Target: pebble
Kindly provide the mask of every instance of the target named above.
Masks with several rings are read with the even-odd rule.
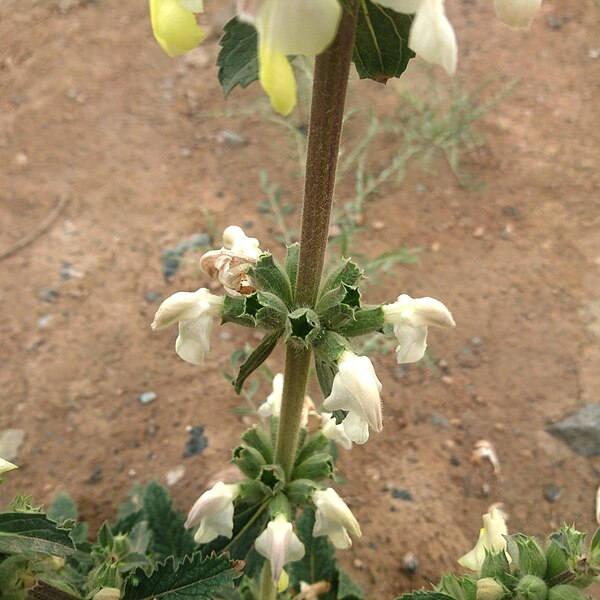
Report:
[[[27,164],[29,160],[27,154],[23,152],[18,152],[15,156],[15,161],[17,165],[22,166],[28,165]]]
[[[447,375],[445,375],[441,377],[440,380],[444,385],[450,386],[452,385],[454,381],[452,377]]]
[[[241,146],[247,144],[247,140],[241,135],[235,132],[228,130],[221,130],[218,134],[217,138],[220,143],[223,143],[227,146],[233,148]]]
[[[156,400],[157,396],[156,392],[152,391],[147,391],[142,393],[138,396],[138,400],[143,404],[148,404]]]
[[[390,491],[393,498],[405,501],[412,501],[413,499],[412,493],[409,490],[405,489],[394,488]]]
[[[172,487],[182,479],[185,473],[185,465],[179,465],[172,469],[167,472],[165,477],[167,486]]]
[[[83,273],[72,268],[71,263],[67,261],[63,261],[62,265],[59,272],[62,279],[67,280],[71,278],[82,278],[84,274]]]
[[[442,428],[446,428],[450,427],[450,424],[447,418],[442,415],[438,413],[432,413],[430,419],[432,424],[438,427]]]
[[[182,455],[182,458],[188,458],[192,456],[200,455],[208,446],[208,440],[204,433],[205,425],[193,426],[189,432],[190,436],[186,444],[185,450]]]
[[[149,424],[147,429],[147,433],[148,437],[153,437],[156,435],[158,428],[156,424],[152,421]]]
[[[128,470],[128,476],[131,477],[135,477],[137,475],[137,471],[133,468]]]
[[[102,479],[103,475],[103,470],[101,465],[96,465],[88,478],[84,483],[93,484],[99,483]]]
[[[460,460],[454,455],[452,455],[449,460],[450,465],[457,467],[460,466]]]
[[[481,362],[480,358],[474,354],[461,354],[458,358],[458,363],[460,367],[467,368],[476,368],[480,366]]]
[[[385,225],[386,224],[382,221],[374,221],[372,224],[372,228],[377,231],[384,229]]]
[[[415,190],[417,194],[423,194],[427,189],[425,184],[421,183],[417,183],[415,186]]]
[[[18,460],[18,454],[25,438],[25,431],[21,429],[6,429],[0,433],[0,457],[10,462],[14,462]]]
[[[47,287],[43,287],[38,297],[40,301],[47,302],[54,302],[58,298],[59,294],[57,290]]]
[[[151,290],[144,295],[144,300],[149,304],[153,303],[159,299],[162,295],[159,291],[155,290]]]
[[[544,498],[549,502],[555,502],[559,499],[562,494],[562,489],[554,484],[546,484],[544,487]]]
[[[562,421],[554,424],[547,427],[547,431],[564,442],[575,452],[583,456],[587,457],[600,455],[600,405],[592,403],[588,403],[579,410]]]
[[[418,570],[419,566],[419,562],[417,557],[413,552],[408,552],[403,556],[402,563],[402,569],[407,575],[411,575],[415,574]]]
[[[554,30],[558,30],[562,27],[562,23],[561,19],[556,16],[552,14],[548,14],[546,18],[546,22],[548,26],[548,27]]]
[[[37,320],[37,325],[39,329],[44,329],[48,327],[51,322],[54,318],[54,315],[50,314],[46,314],[48,315],[44,315]]]
[[[183,147],[182,149],[181,147],[179,152],[181,157],[183,158],[187,158],[191,156],[191,149],[187,147]]]
[[[483,238],[485,233],[485,229],[483,226],[479,226],[474,230],[472,234],[474,238],[479,239]]]
[[[477,346],[481,345],[483,341],[481,337],[477,336],[475,336],[470,339],[470,343],[473,345]]]

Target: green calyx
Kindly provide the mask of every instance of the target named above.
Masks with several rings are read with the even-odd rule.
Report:
[[[516,600],[545,600],[548,596],[548,587],[544,580],[537,576],[529,574],[522,577],[515,590],[515,596]]]

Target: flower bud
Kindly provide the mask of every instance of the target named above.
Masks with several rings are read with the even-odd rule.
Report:
[[[477,580],[477,589],[476,596],[477,600],[500,600],[505,594],[504,587],[494,579],[489,577],[485,577]]]
[[[523,577],[519,582],[515,590],[516,594],[515,596],[516,600],[546,600],[548,593],[548,588],[544,580],[537,576],[528,574]]]
[[[2,458],[0,458],[0,475],[4,473],[18,468],[17,466],[10,462]]]
[[[356,538],[362,535],[359,524],[349,508],[332,487],[325,490],[318,490],[313,493],[312,498],[316,508],[315,521],[313,532],[313,536],[327,535],[335,547],[339,549],[346,549],[350,547],[352,543],[348,533],[350,531]]]
[[[121,592],[118,588],[104,587],[97,592],[92,598],[92,600],[119,600],[121,596]]]

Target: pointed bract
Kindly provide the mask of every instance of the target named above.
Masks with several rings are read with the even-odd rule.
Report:
[[[334,378],[331,394],[324,400],[323,409],[330,412],[337,410],[349,411],[343,422],[344,431],[351,440],[358,444],[364,444],[369,438],[369,427],[378,433],[382,428],[382,418],[380,394],[382,386],[376,375],[372,364],[369,358],[365,356],[358,356],[347,350],[342,353],[338,363],[338,372]]]
[[[17,466],[10,462],[2,458],[0,458],[0,474],[19,468]]]
[[[203,493],[193,506],[184,525],[187,528],[200,524],[194,538],[197,543],[207,543],[219,536],[231,537],[233,529],[234,502],[240,493],[240,487],[236,484],[225,484],[219,481],[214,487]]]
[[[270,561],[273,580],[274,584],[278,582],[285,564],[299,560],[304,556],[305,551],[304,546],[293,530],[292,524],[287,519],[284,514],[280,513],[273,520],[269,522],[266,528],[258,537],[255,542],[255,547],[258,553],[265,557]]]
[[[348,531],[354,536],[359,538],[362,534],[358,522],[348,507],[333,488],[328,488],[325,490],[318,490],[313,493],[312,498],[316,508],[315,523],[313,530],[313,536],[327,535],[335,547],[339,549],[348,549],[352,544]]]

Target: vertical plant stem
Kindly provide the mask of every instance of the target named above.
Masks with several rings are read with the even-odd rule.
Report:
[[[269,561],[267,559],[264,563],[263,568],[261,573],[260,584],[260,600],[276,600],[276,589],[275,585],[272,580],[272,573]]]
[[[356,25],[357,9],[355,0],[350,0],[348,9],[344,10],[335,40],[327,50],[316,58],[307,151],[307,157],[300,240],[300,248],[295,301],[297,306],[315,307],[323,270],[326,251],[346,93]],[[299,349],[287,346],[283,395],[275,457],[275,461],[282,466],[288,479],[293,469],[311,355],[311,349]]]

